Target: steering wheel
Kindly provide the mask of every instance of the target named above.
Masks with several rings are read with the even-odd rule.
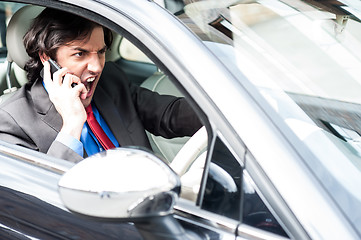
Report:
[[[207,142],[208,138],[206,129],[204,126],[198,130],[186,143],[180,150],[174,158],[172,162],[170,164],[171,168],[180,176],[182,176],[186,173],[189,168],[197,158],[202,151],[207,147]]]

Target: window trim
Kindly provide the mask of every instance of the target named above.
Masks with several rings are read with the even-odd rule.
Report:
[[[194,205],[194,202],[184,199],[179,199],[177,203],[174,208],[175,212],[175,218],[179,219],[183,221],[193,223],[191,222],[196,222],[196,226],[197,225],[207,228],[220,233],[228,233],[235,237],[235,234],[239,225],[239,221],[214,213],[210,212],[206,210],[200,209],[200,207]]]

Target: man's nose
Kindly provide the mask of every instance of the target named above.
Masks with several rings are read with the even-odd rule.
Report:
[[[89,58],[90,58],[88,62],[88,70],[92,72],[97,73],[101,72],[103,67],[103,63],[104,61],[102,57],[101,57],[97,54],[90,54]]]

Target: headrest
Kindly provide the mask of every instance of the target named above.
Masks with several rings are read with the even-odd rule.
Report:
[[[30,27],[34,18],[39,15],[39,13],[45,8],[37,6],[29,5],[21,8],[14,14],[9,22],[7,29],[6,41],[8,53],[7,60],[10,62],[15,62],[20,68],[24,69],[25,63],[28,61],[29,57],[25,49],[23,42],[23,38],[26,33]]]

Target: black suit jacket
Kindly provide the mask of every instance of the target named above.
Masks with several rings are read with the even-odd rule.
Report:
[[[150,145],[144,129],[154,134],[169,138],[181,136],[190,136],[200,128],[201,124],[196,115],[184,99],[165,95],[161,95],[140,87],[130,84],[121,70],[116,64],[110,62],[106,64],[94,95],[93,101],[114,135],[121,146],[140,146],[150,149]],[[49,98],[40,78],[33,84],[27,84],[18,90],[13,96],[0,106],[0,139],[15,144],[49,154],[53,156],[77,162],[83,158],[60,142],[54,141],[62,126],[62,119]]]

